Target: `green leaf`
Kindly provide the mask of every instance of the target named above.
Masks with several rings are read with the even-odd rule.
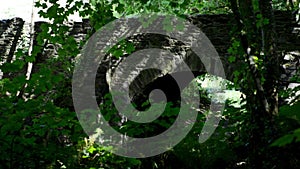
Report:
[[[57,10],[59,6],[59,4],[53,4],[53,7],[52,5],[49,9],[48,7],[47,13],[47,17],[45,18],[53,18],[57,17]]]
[[[286,135],[282,137],[281,137],[273,142],[271,145],[271,146],[275,146],[282,147],[288,144],[292,143],[292,142],[294,139],[294,135],[290,134],[289,134],[287,135]]]
[[[92,148],[91,146],[88,150],[88,152],[92,153],[97,150],[96,148],[92,146]]]
[[[300,106],[300,101],[297,102],[292,105],[285,105],[280,107],[279,110],[279,115],[282,116],[283,116],[297,120],[299,123],[300,121],[300,112],[299,114]]]
[[[121,56],[123,55],[123,51],[121,49],[117,49],[113,51],[112,55],[116,57],[117,59]]]
[[[235,40],[232,45],[235,49],[236,48],[240,46],[240,42],[236,40]]]
[[[269,19],[265,19],[267,18],[263,19],[263,24],[265,25],[269,24]]]
[[[125,49],[126,53],[131,54],[135,49],[134,45],[132,44],[134,43],[129,43],[127,44]]]
[[[262,18],[262,14],[258,14],[257,13],[256,18],[261,19]]]
[[[236,61],[236,57],[234,56],[229,56],[228,60],[231,64],[232,63]]]
[[[236,70],[236,71],[233,72],[234,76],[239,76],[241,73],[240,72]]]
[[[296,138],[296,142],[300,142],[300,127],[298,130],[297,128],[294,132],[294,134]]]

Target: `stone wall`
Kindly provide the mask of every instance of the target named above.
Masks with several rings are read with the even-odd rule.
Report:
[[[234,69],[234,64],[229,64],[227,60],[228,54],[227,50],[231,44],[230,42],[231,38],[231,29],[235,24],[234,17],[231,15],[225,15],[199,15],[188,17],[189,21],[200,28],[210,40],[216,49],[220,56],[225,69],[226,75],[229,80],[232,78],[232,72]],[[276,29],[279,38],[278,45],[280,52],[286,52],[284,53],[299,51],[300,49],[299,21],[297,22],[294,15],[289,12],[283,11],[275,11]],[[26,24],[21,18],[14,18],[12,19],[0,21],[0,57],[1,55],[0,63],[13,61],[14,53],[16,52],[18,44],[20,44],[22,40],[22,35],[24,31]],[[137,48],[160,47],[165,49],[169,49],[174,52],[183,54],[187,62],[192,61],[193,53],[185,47],[181,46],[180,42],[165,37],[141,35],[139,38],[130,38],[134,41]],[[106,84],[106,74],[109,69],[113,70],[118,60],[114,59],[109,56],[101,63],[98,72],[97,78],[100,82],[100,93],[107,93],[107,86],[103,88]],[[84,39],[87,33],[91,28],[88,20],[83,20],[83,22],[78,22],[70,23],[70,36],[74,36],[77,41]],[[54,45],[45,43],[43,53],[38,54],[40,55],[33,64],[32,72],[35,72],[39,69],[38,64],[44,62],[49,56],[47,55],[55,55]],[[136,84],[133,84],[133,88],[138,88],[139,84],[143,84],[151,82],[158,78],[159,74],[151,72],[136,80]],[[292,66],[286,67],[286,73],[282,77],[288,80],[298,67],[299,57],[293,57],[293,60],[290,59],[286,62],[293,62]],[[33,44],[37,44],[35,39],[40,30],[40,25],[44,22],[36,22],[34,26],[34,36]],[[205,70],[202,64],[196,66],[198,74],[204,73]],[[11,74],[3,74],[3,77],[11,77]]]
[[[15,19],[0,21],[0,54],[1,58],[0,59],[0,63],[6,62],[10,63],[13,59],[17,46],[20,42],[20,38],[22,34],[22,32],[24,25],[24,21],[20,18],[13,18]],[[5,78],[9,76],[9,74],[3,74],[4,79]]]

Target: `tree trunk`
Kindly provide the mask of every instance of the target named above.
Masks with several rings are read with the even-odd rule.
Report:
[[[270,107],[269,108],[269,112],[268,112],[270,116],[279,114],[278,113],[278,83],[280,75],[280,60],[281,58],[277,51],[276,38],[277,36],[275,30],[275,23],[274,14],[272,8],[272,1],[270,0],[262,0],[264,1],[259,1],[259,5],[261,13],[263,18],[268,20],[269,24],[264,24],[261,29],[262,43],[262,50],[264,54],[264,61],[266,69],[265,70],[265,76],[266,82],[265,80],[264,86],[268,102]]]
[[[240,40],[244,51],[245,60],[247,61],[247,67],[239,71],[245,71],[246,77],[242,77],[248,81],[242,85],[243,92],[246,94],[247,108],[249,113],[251,113],[251,122],[248,127],[250,131],[249,141],[250,147],[249,162],[250,162],[249,166],[256,169],[261,168],[271,167],[272,163],[268,162],[268,158],[265,154],[269,143],[267,142],[275,136],[264,133],[274,133],[275,129],[273,122],[273,117],[278,114],[278,79],[280,76],[279,68],[280,58],[276,51],[276,38],[274,18],[271,0],[257,1],[249,0],[230,0],[232,11],[233,11],[237,22]],[[260,64],[254,62],[254,57],[258,57],[264,63]]]

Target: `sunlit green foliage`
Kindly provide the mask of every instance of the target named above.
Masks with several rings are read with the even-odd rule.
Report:
[[[83,132],[72,107],[71,92],[70,86],[74,63],[74,59],[77,55],[84,42],[76,42],[74,37],[68,35],[69,28],[65,26],[68,20],[68,16],[78,11],[82,17],[89,18],[93,27],[89,35],[115,19],[129,15],[155,12],[173,14],[183,17],[187,15],[200,14],[215,14],[232,12],[227,1],[209,0],[205,1],[191,0],[93,0],[89,3],[84,3],[80,0],[67,0],[67,6],[61,6],[54,0],[36,1],[40,16],[47,18],[51,21],[42,25],[42,32],[37,36],[38,43],[30,54],[28,47],[18,49],[15,62],[0,65],[0,69],[5,73],[16,73],[14,78],[5,78],[0,80],[0,168],[123,168],[167,168],[172,166],[186,168],[218,168],[226,166],[228,168],[246,168],[248,164],[250,131],[253,127],[250,114],[247,110],[246,95],[240,95],[241,99],[228,100],[220,124],[212,137],[203,144],[199,144],[198,137],[206,118],[204,112],[199,113],[197,122],[188,136],[179,144],[175,148],[164,154],[156,157],[145,159],[135,159],[119,157],[110,152],[111,147],[99,146]],[[290,104],[280,107],[280,114],[275,120],[278,125],[277,140],[269,140],[270,147],[282,147],[277,151],[294,150],[300,140],[299,123],[299,101],[296,97]],[[170,126],[178,113],[178,107],[172,107],[172,103],[168,103],[162,118],[153,122],[151,126],[127,122],[120,128],[114,127],[121,132],[127,132],[130,136],[151,135],[164,130]],[[238,89],[251,87],[247,80],[251,78],[247,71],[246,62],[241,62],[241,57],[244,53],[239,39],[232,39],[232,46],[228,50],[230,63],[240,62],[240,67],[234,71],[234,81],[229,86]],[[40,65],[40,69],[32,74],[28,80],[24,74],[17,74],[21,70],[30,62],[36,61],[41,55],[43,43],[56,44],[60,46],[57,51],[58,56],[50,58]],[[121,57],[125,54],[129,54],[135,50],[134,45],[121,41],[119,47],[114,47],[108,52],[117,58]],[[116,113],[109,94],[108,94],[104,103],[100,107],[108,120],[112,121],[120,119],[114,119],[112,115]],[[199,87],[203,102],[207,104],[211,102],[209,90]],[[296,96],[299,86],[292,90],[280,91],[281,97],[286,98]],[[258,13],[255,25],[257,29],[270,23]],[[261,72],[264,68],[262,58],[254,57],[255,64]],[[274,6],[278,9],[283,9],[285,1],[276,0]],[[300,161],[295,160],[295,169]],[[293,79],[299,81],[298,76]],[[21,96],[26,95],[26,100]],[[263,131],[267,135],[269,131]]]

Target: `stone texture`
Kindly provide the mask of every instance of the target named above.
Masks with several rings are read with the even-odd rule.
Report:
[[[187,17],[189,21],[200,28],[210,40],[218,52],[225,69],[227,79],[231,80],[234,68],[234,64],[229,64],[227,60],[228,56],[227,50],[231,44],[231,29],[235,24],[234,18],[230,15],[199,15]],[[206,72],[202,63],[198,62],[196,57],[189,47],[174,39],[171,39],[165,36],[153,35],[145,35],[141,34],[127,39],[135,44],[136,49],[141,49],[155,47],[171,51],[175,57],[181,58],[187,63],[193,66],[192,70],[195,75],[202,74]],[[294,15],[289,12],[283,11],[275,11],[276,25],[276,29],[279,39],[278,44],[280,52],[286,52],[299,51],[300,45],[299,26]],[[12,19],[0,21],[0,63],[13,61],[13,57],[21,38],[24,21],[20,18],[14,18]],[[110,55],[107,55],[105,59],[100,63],[97,76],[96,91],[99,95],[97,100],[100,102],[103,94],[108,92],[107,78],[113,74],[115,69],[124,57],[118,59],[114,58]],[[136,91],[130,95],[139,95],[145,88],[147,83],[151,83],[156,79],[161,76],[161,73],[156,71],[149,71],[136,78],[133,84],[131,84],[131,89]],[[85,39],[88,32],[92,30],[88,20],[83,20],[83,22],[74,22],[69,24],[70,30],[69,35],[74,37],[77,42]],[[57,46],[53,44],[42,44],[43,51],[38,56],[33,64],[32,72],[36,72],[39,68],[38,64],[45,62],[50,55],[57,55],[55,49]],[[286,64],[285,69],[286,74],[281,75],[286,82],[299,66],[299,53],[295,52],[294,55],[298,55],[292,59],[285,61],[293,64]],[[36,22],[34,26],[34,37],[33,44],[36,44],[36,37],[40,31],[40,27],[43,22]],[[9,77],[9,74],[4,74],[3,77]]]

